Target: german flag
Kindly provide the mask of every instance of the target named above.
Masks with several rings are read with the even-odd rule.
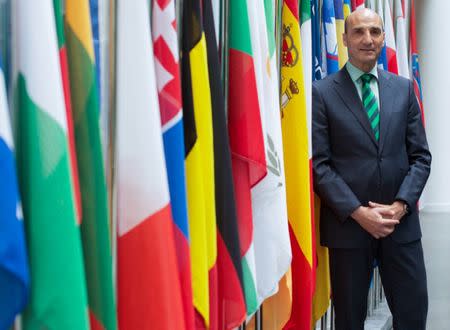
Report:
[[[234,192],[229,142],[227,133],[225,107],[223,91],[219,68],[220,67],[213,18],[211,0],[203,0],[203,21],[207,47],[209,76],[211,96],[213,123],[214,147],[215,178],[216,215],[218,233],[217,238],[218,253],[217,258],[218,280],[218,305],[219,317],[218,321],[219,329],[231,329],[237,327],[244,321],[246,312],[239,240],[237,217]]]

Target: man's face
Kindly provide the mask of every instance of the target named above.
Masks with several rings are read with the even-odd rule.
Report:
[[[350,60],[352,64],[361,69],[370,69],[374,67],[376,63],[384,43],[385,34],[383,30],[381,20],[377,14],[369,10],[359,10],[354,12],[352,16],[348,18],[347,25],[347,31],[343,36],[344,45],[347,46]]]

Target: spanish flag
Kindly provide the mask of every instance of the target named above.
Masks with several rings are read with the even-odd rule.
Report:
[[[314,282],[315,259],[314,242],[314,231],[311,180],[311,165],[309,149],[307,117],[307,111],[303,70],[302,50],[299,21],[299,5],[297,0],[283,0],[282,23],[283,27],[281,81],[282,127],[285,162],[288,215],[290,229],[293,258],[292,266],[293,302],[290,320],[283,329],[290,329],[311,330],[311,311]]]

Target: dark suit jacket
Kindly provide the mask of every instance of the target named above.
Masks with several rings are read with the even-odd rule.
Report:
[[[354,248],[368,246],[372,237],[349,215],[360,205],[367,206],[369,201],[390,204],[397,200],[406,201],[411,211],[404,217],[391,235],[399,244],[421,239],[421,233],[417,209],[417,202],[429,175],[431,160],[420,112],[411,81],[382,70],[378,70],[378,80],[380,104],[380,137],[377,143],[356,89],[345,67],[339,72],[313,84],[312,103],[312,137],[314,180],[314,188],[321,200],[320,224],[321,244],[332,248]]]

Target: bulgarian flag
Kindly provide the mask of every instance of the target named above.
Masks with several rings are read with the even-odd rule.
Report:
[[[71,100],[69,80],[67,53],[65,42],[64,28],[63,13],[63,9],[61,0],[53,0],[57,35],[60,62],[63,86],[65,104],[67,121],[67,125],[69,141],[70,161],[73,181],[74,193],[76,200],[76,207],[78,223],[81,223],[82,210],[81,201],[81,196],[79,184],[79,179],[76,152],[74,130],[73,118]]]
[[[85,278],[79,228],[77,224],[73,181],[71,174],[68,129],[58,49],[53,0],[33,1],[19,0],[14,2],[13,14],[15,45],[13,55],[17,62],[17,71],[14,78],[16,139],[19,179],[27,238],[32,287],[30,301],[23,317],[23,329],[89,329]]]
[[[384,0],[384,7],[385,41],[386,47],[387,67],[388,71],[398,75],[398,68],[396,50],[396,46],[394,34],[393,24],[391,11],[389,3],[389,0]]]
[[[267,175],[251,189],[253,221],[256,275],[256,294],[258,307],[267,298],[277,292],[279,281],[289,268],[292,256],[289,235],[286,202],[286,188],[280,115],[280,103],[278,73],[276,61],[275,48],[274,9],[270,1],[251,3],[248,8],[250,26],[251,42],[257,87],[261,122],[263,123],[263,130],[267,162]]]
[[[194,329],[194,314],[189,243],[189,229],[187,213],[186,193],[185,158],[183,119],[179,57],[175,4],[173,0],[152,0],[152,35],[155,60],[155,70],[164,146],[170,195],[174,224],[175,240],[183,302],[183,306],[186,329]]]
[[[16,172],[16,164],[14,154],[14,144],[11,127],[3,68],[0,58],[0,174],[0,267],[0,329],[8,329],[13,323],[16,316],[24,309],[27,302],[29,294],[30,282],[25,243],[25,238],[21,203],[18,188]]]
[[[148,2],[144,0],[129,1],[119,0],[117,4],[117,82],[116,171],[117,203],[117,266],[118,320],[120,329],[185,329],[185,324],[171,210],[169,192],[163,146],[160,115],[155,75]]]
[[[314,289],[315,253],[315,245],[312,197],[311,170],[307,108],[305,95],[302,52],[302,47],[299,22],[298,1],[294,0],[284,0],[282,18],[283,27],[291,27],[283,30],[281,79],[282,83],[281,94],[282,102],[282,124],[287,194],[287,204],[293,256],[292,269],[293,301],[291,317],[284,329],[311,329],[312,298]]]
[[[396,34],[397,55],[398,63],[398,71],[399,75],[409,79],[409,71],[408,58],[409,54],[407,46],[406,32],[405,11],[405,5],[404,0],[395,0],[395,12]]]
[[[263,131],[259,103],[251,38],[248,6],[255,5],[249,0],[231,0],[229,4],[229,39],[230,43],[229,58],[228,130],[232,155],[233,176],[239,227],[240,242],[247,316],[252,314],[258,309],[258,303],[256,289],[256,270],[254,250],[254,238],[251,189],[267,175],[267,169]]]
[[[196,328],[218,329],[218,321],[217,244],[215,195],[214,149],[212,115],[211,98],[205,37],[203,29],[200,0],[185,0],[183,4],[182,49],[182,89],[184,113],[183,117],[185,133],[188,216],[189,220],[193,298],[196,311]]]
[[[65,30],[67,38],[67,52],[74,124],[76,145],[82,202],[82,219],[81,230],[87,281],[89,310],[91,329],[116,329],[116,312],[112,276],[112,262],[107,191],[99,124],[99,115],[98,92],[96,81],[95,61],[88,0],[66,0]]]

